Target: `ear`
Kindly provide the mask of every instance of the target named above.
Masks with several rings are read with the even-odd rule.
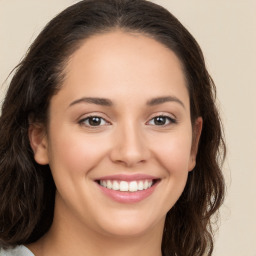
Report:
[[[40,124],[30,124],[28,132],[30,143],[32,149],[34,153],[34,158],[37,163],[43,165],[45,165],[49,163],[48,154],[48,143],[46,131],[44,126]]]
[[[189,167],[189,171],[192,171],[196,164],[196,158],[198,150],[199,142],[202,130],[203,122],[203,121],[202,117],[198,117],[195,121],[193,125],[192,144],[190,158]]]

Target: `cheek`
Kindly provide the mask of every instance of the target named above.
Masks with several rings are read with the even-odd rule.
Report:
[[[157,156],[157,158],[169,173],[174,175],[176,174],[178,175],[189,170],[189,166],[191,154],[191,136],[189,136],[189,131],[186,136],[185,132],[181,134],[176,134],[173,136],[168,136],[170,137],[164,139],[156,145],[154,147],[154,151]]]
[[[159,197],[158,201],[160,205],[163,205],[163,212],[166,213],[173,207],[181,195],[185,187],[187,180],[188,176],[190,159],[191,145],[191,137],[187,136],[174,136],[171,138],[164,140],[155,147],[155,155],[157,160],[157,164],[160,164],[164,170],[163,175],[164,179],[163,180],[164,196]]]
[[[64,132],[55,136],[53,135],[54,141],[53,139],[50,148],[50,165],[53,172],[57,171],[62,173],[64,172],[71,176],[80,176],[84,175],[90,171],[101,159],[104,155],[105,150],[102,141],[96,141],[89,136],[76,136],[70,132],[68,133]]]

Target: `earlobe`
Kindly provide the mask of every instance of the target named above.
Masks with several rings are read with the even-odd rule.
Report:
[[[198,117],[195,122],[193,126],[193,134],[192,143],[190,159],[189,171],[192,171],[196,165],[196,158],[198,150],[200,137],[201,135],[203,125],[203,121],[202,117]]]
[[[45,130],[45,129],[42,125],[36,124],[31,124],[29,127],[28,133],[31,147],[34,153],[34,158],[37,163],[43,165],[45,165],[49,163],[48,154],[48,147],[47,136]]]

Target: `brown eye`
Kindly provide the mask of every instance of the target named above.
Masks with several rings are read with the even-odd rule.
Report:
[[[157,125],[165,125],[167,121],[168,121],[166,117],[160,117],[162,116],[158,117],[155,117],[154,120],[154,124]]]
[[[160,126],[164,126],[172,123],[176,123],[176,120],[172,118],[171,118],[168,116],[157,116],[153,118],[149,121],[150,126],[151,125]]]
[[[108,124],[108,122],[104,119],[101,117],[95,116],[92,116],[85,118],[78,122],[81,124],[83,124],[90,127],[102,126]]]
[[[92,126],[97,126],[101,124],[101,118],[97,117],[91,117],[88,119],[88,123]]]

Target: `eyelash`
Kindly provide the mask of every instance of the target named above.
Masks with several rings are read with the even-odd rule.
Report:
[[[155,126],[160,126],[164,127],[172,124],[176,124],[177,122],[177,120],[169,116],[165,115],[158,115],[150,119],[147,123],[149,123],[154,120],[156,121],[158,118],[161,118],[165,120],[165,123],[163,124],[158,124],[160,125],[155,124]],[[166,124],[166,122],[167,121],[170,123]]]
[[[109,125],[110,123],[103,118],[99,116],[95,115],[91,115],[93,116],[89,116],[80,120],[79,123],[80,125],[84,125],[90,128],[96,128],[102,126],[103,126],[103,125],[93,125],[89,123],[87,125],[86,122],[94,121],[92,120],[94,119],[98,118],[96,119],[100,120],[100,124],[103,120],[105,123],[104,125],[105,125]]]
[[[97,128],[103,126],[109,125],[112,124],[102,117],[96,115],[92,115],[90,116],[89,116],[80,120],[79,123],[80,125],[84,125],[89,128]],[[166,115],[157,115],[149,120],[146,124],[160,127],[164,127],[168,126],[172,124],[176,124],[177,122],[177,120],[176,119]],[[163,124],[150,124],[150,122],[155,121],[156,123],[156,120],[161,118],[164,122]],[[99,121],[97,125],[97,122],[96,125],[90,124],[90,121]],[[102,126],[102,122],[103,120],[104,124]],[[97,119],[98,120],[93,120],[93,119]],[[168,122],[167,124],[165,123]]]

